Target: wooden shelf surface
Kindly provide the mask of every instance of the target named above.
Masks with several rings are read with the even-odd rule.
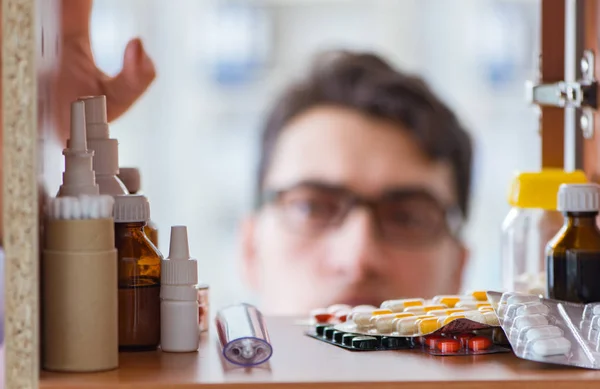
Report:
[[[273,356],[267,366],[245,370],[226,365],[222,360],[213,328],[210,333],[203,336],[199,353],[175,354],[157,352],[137,353],[121,353],[120,358],[120,369],[108,372],[88,374],[65,374],[41,372],[40,388],[46,389],[99,388],[191,388],[215,386],[219,389],[234,388],[334,388],[347,389],[375,387],[379,389],[396,388],[472,388],[483,387],[487,389],[530,388],[600,388],[600,371],[560,367],[517,359],[512,353],[475,356],[437,357],[413,350],[377,352],[351,352],[308,337],[303,334],[305,327],[295,325],[293,318],[268,318],[268,326],[274,351]]]

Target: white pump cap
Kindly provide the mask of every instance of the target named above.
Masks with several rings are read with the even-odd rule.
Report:
[[[96,183],[95,173],[92,167],[92,159],[95,152],[87,150],[84,103],[78,101],[71,104],[71,117],[69,147],[63,150],[63,154],[65,158],[65,170],[63,174],[63,182],[58,193],[59,197],[69,196],[90,195],[99,195],[99,187]]]
[[[192,286],[198,284],[197,264],[197,260],[190,258],[187,231],[187,226],[173,226],[171,229],[169,255],[168,259],[161,262],[161,285],[184,286]]]
[[[150,208],[149,203],[146,197],[141,195],[119,195],[114,196],[115,200],[114,209],[114,219],[115,223],[134,223],[147,222],[150,217]]]
[[[101,194],[117,195],[129,193],[123,184],[116,176],[119,172],[118,141],[115,139],[110,139],[109,127],[107,119],[106,96],[95,96],[81,97],[77,99],[85,104],[85,119],[87,134],[88,147],[94,151],[93,166],[100,189]]]
[[[557,209],[562,212],[598,212],[600,208],[600,186],[596,184],[590,183],[588,184],[562,184],[559,189],[558,196],[558,205]]]

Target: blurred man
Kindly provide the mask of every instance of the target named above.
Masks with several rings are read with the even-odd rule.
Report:
[[[318,61],[309,77],[287,89],[270,114],[264,132],[258,182],[260,204],[255,214],[245,223],[243,231],[243,265],[248,282],[259,294],[265,312],[281,314],[303,314],[311,309],[337,303],[378,305],[386,299],[457,293],[468,253],[459,237],[460,226],[467,215],[471,177],[471,140],[455,116],[430,90],[421,80],[397,71],[377,56],[368,54],[332,53]]]

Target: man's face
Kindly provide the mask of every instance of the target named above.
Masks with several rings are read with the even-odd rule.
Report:
[[[462,245],[453,238],[447,227],[446,211],[456,204],[452,168],[444,162],[431,162],[407,132],[388,121],[372,118],[350,109],[324,106],[307,111],[290,122],[279,137],[265,183],[265,191],[273,193],[272,199],[244,226],[244,262],[247,279],[260,295],[263,311],[273,314],[305,314],[312,309],[336,303],[379,305],[383,300],[406,297],[427,297],[458,292],[466,253]]]

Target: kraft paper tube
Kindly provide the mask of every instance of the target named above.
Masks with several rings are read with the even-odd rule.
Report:
[[[111,219],[91,219],[87,220],[48,220],[46,234],[48,247],[58,247],[65,250],[45,249],[43,253],[43,288],[42,292],[43,312],[43,368],[47,370],[70,372],[89,372],[110,370],[118,367],[118,284],[117,252],[114,246],[114,225]]]

